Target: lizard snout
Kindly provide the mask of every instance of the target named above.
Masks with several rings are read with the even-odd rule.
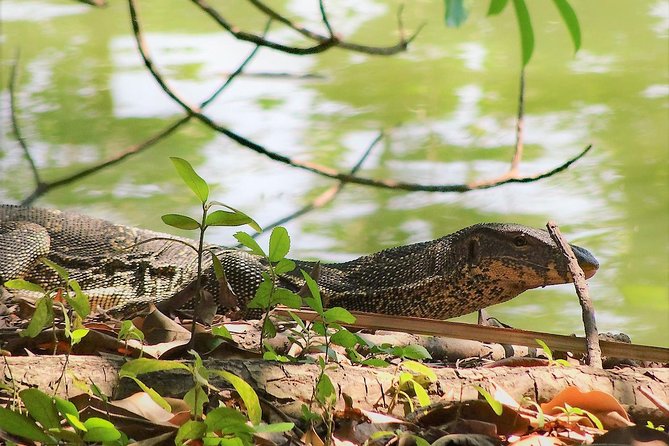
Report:
[[[573,251],[575,255],[579,265],[584,272],[586,279],[588,279],[595,275],[600,265],[598,261],[594,256],[594,255],[587,250],[578,246],[571,245]]]

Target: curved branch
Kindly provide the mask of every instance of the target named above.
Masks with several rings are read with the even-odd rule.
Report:
[[[55,181],[49,182],[42,182],[38,181],[35,190],[21,202],[22,205],[30,205],[38,198],[53,189],[67,185],[85,177],[122,161],[147,149],[168,136],[185,124],[190,121],[193,115],[187,114],[186,115],[174,121],[158,132],[141,142],[126,148],[119,153],[100,163],[90,166],[72,174]],[[246,67],[256,55],[261,46],[256,45],[246,58],[218,89],[200,104],[199,108],[202,109],[209,105],[215,99],[243,72]],[[263,33],[267,33],[273,20],[269,19]]]
[[[43,184],[39,172],[33,159],[26,141],[23,136],[18,122],[17,111],[18,106],[15,93],[18,74],[19,51],[17,50],[11,69],[9,83],[10,109],[12,126],[15,137],[23,151],[26,158],[30,166],[37,189]]]
[[[129,9],[133,26],[134,35],[138,49],[145,65],[161,88],[190,115],[198,119],[204,124],[246,147],[273,160],[323,176],[345,182],[381,188],[410,191],[447,192],[465,192],[477,189],[485,189],[511,183],[524,183],[536,181],[553,175],[566,169],[583,156],[591,149],[591,145],[587,146],[580,154],[549,171],[526,177],[516,177],[509,174],[496,179],[468,183],[432,185],[391,180],[381,180],[357,176],[353,174],[343,173],[335,169],[309,162],[300,161],[270,150],[263,146],[242,136],[219,124],[190,105],[168,86],[165,80],[155,67],[145,44],[134,0],[128,0]]]
[[[301,55],[320,53],[338,44],[338,39],[334,36],[321,41],[315,46],[303,48],[285,45],[271,41],[257,35],[239,30],[218,13],[219,12],[203,0],[190,0],[195,4],[237,39],[246,41],[287,53]]]

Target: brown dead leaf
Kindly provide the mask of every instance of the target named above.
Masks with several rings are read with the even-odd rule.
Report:
[[[570,386],[563,390],[550,401],[541,405],[541,409],[547,414],[552,415],[557,415],[563,412],[559,409],[565,407],[565,404],[588,411],[600,419],[606,428],[619,427],[623,423],[629,423],[630,419],[626,411],[615,398],[607,393],[600,391],[581,392],[576,386]],[[614,413],[618,416],[608,414]]]
[[[301,439],[302,442],[309,446],[324,446],[324,442],[314,430],[313,426],[310,426],[305,432]]]
[[[173,414],[165,410],[159,405],[145,392],[138,392],[124,399],[110,402],[111,405],[125,409],[148,420],[159,423],[165,423],[173,418]]]
[[[153,307],[149,314],[144,319],[141,330],[144,334],[147,343],[153,345],[161,343],[167,343],[175,341],[180,341],[184,340],[188,342],[190,338],[190,332],[172,319],[161,312],[157,308]]]

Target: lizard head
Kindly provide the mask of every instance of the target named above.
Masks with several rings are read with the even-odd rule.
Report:
[[[464,244],[468,265],[484,277],[489,276],[499,286],[518,294],[528,289],[549,285],[572,282],[571,275],[568,270],[567,261],[559,248],[546,231],[515,224],[490,223],[475,225],[461,230],[460,243]],[[580,266],[584,271],[586,278],[592,277],[599,268],[599,263],[589,250],[570,244]]]

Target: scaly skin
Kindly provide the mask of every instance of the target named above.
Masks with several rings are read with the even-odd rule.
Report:
[[[454,317],[509,300],[528,289],[571,281],[565,259],[546,231],[515,224],[490,223],[471,226],[436,240],[389,249],[344,263],[322,264],[318,283],[327,306],[341,306],[350,310],[444,319]],[[173,298],[189,298],[196,275],[196,252],[182,243],[190,240],[156,232],[119,225],[80,215],[45,209],[0,205],[0,281],[21,277],[49,288],[61,284],[56,274],[37,260],[42,255],[66,268],[89,296],[92,304],[111,310],[113,314],[126,315],[152,302],[159,305],[169,305]],[[244,251],[211,246],[220,259],[241,308],[253,297],[267,267],[265,259]],[[304,283],[299,268],[311,272],[314,262],[297,261],[297,270],[279,277],[280,284],[296,292]],[[571,245],[588,279],[600,267],[597,261],[587,250]],[[204,288],[219,297],[219,286],[213,275],[211,261],[205,261]],[[230,308],[230,302],[219,302],[221,312]]]

